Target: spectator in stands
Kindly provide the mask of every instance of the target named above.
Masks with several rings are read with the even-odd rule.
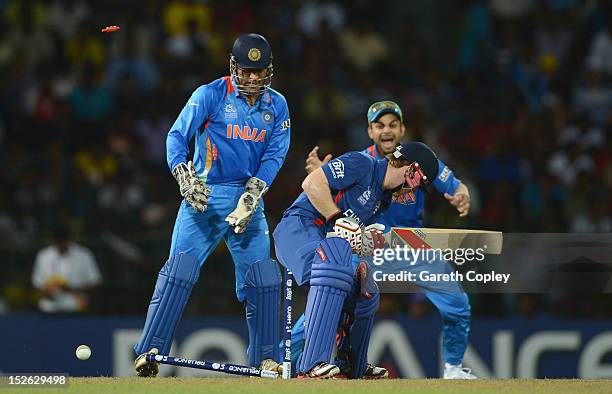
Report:
[[[90,292],[101,283],[101,275],[92,252],[87,248],[72,241],[65,223],[58,223],[53,230],[53,243],[39,251],[36,258],[32,275],[32,285],[39,290],[41,296],[38,306],[41,311],[47,313],[72,312],[82,312],[88,309]]]

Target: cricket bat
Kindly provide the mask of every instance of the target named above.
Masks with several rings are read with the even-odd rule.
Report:
[[[501,254],[503,243],[503,232],[494,231],[463,229],[423,228],[408,228],[394,227],[387,233],[385,233],[385,240],[391,249],[397,246],[403,247],[405,245],[411,248],[418,249],[476,249],[481,248],[485,254],[491,254],[496,255]]]

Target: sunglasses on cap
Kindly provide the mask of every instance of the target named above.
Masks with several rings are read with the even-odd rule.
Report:
[[[403,123],[403,117],[402,112],[398,104],[392,101],[379,101],[374,103],[369,107],[367,115],[368,123],[370,124],[375,121],[381,116],[387,113],[391,113],[397,115]]]

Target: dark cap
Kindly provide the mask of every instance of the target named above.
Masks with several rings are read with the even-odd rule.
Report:
[[[439,166],[438,159],[435,153],[424,143],[415,141],[413,141],[406,143],[401,143],[392,154],[395,158],[399,159],[402,158],[406,160],[410,163],[417,162],[425,174],[430,180],[434,179],[438,176]]]
[[[403,121],[403,117],[402,112],[398,104],[392,101],[379,101],[372,104],[369,108],[367,114],[368,123],[370,124],[375,121],[379,118],[384,114],[389,113],[395,114],[399,118],[402,123]]]
[[[234,43],[231,53],[236,62],[237,67],[247,69],[264,69],[271,65],[272,57],[272,53],[271,48],[267,40],[262,35],[251,33],[239,36]]]

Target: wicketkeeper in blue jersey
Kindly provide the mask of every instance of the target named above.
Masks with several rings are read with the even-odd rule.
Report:
[[[375,314],[379,304],[379,294],[366,286],[367,264],[360,262],[360,257],[371,256],[374,250],[383,246],[382,226],[371,221],[393,201],[400,203],[409,202],[417,189],[435,178],[438,173],[438,161],[432,150],[420,142],[411,142],[397,147],[388,160],[377,160],[363,152],[349,152],[327,163],[307,176],[302,185],[304,191],[286,211],[274,232],[275,249],[279,261],[291,270],[298,285],[309,287],[304,322],[304,346],[297,364],[297,376],[307,378],[332,378],[340,375],[340,369],[331,363],[331,356],[335,341],[336,331],[342,310],[350,311],[353,318],[348,329],[350,333],[351,378],[363,378],[367,368],[367,351]]]
[[[146,353],[168,354],[175,329],[205,261],[222,239],[226,242],[235,264],[236,296],[245,305],[249,339],[248,353],[249,365],[276,370],[278,358],[280,292],[281,276],[276,262],[270,259],[270,242],[262,198],[272,183],[284,161],[290,142],[290,117],[285,97],[270,87],[273,74],[272,51],[266,39],[257,33],[239,36],[233,46],[229,61],[230,75],[197,88],[186,103],[167,136],[167,163],[178,184],[183,199],[178,212],[172,236],[169,258],[159,273],[140,340],[134,349],[138,357],[134,364],[139,376],[155,376],[158,372],[157,364],[146,360]],[[189,160],[189,143],[195,138],[193,161]]]
[[[467,295],[463,292],[450,292],[426,288],[426,284],[421,284],[423,291],[427,297],[438,309],[443,321],[443,349],[445,364],[444,379],[473,379],[476,377],[467,369],[462,367],[463,356],[467,348],[471,317],[470,305]],[[374,144],[362,151],[377,159],[383,159],[399,145],[406,132],[401,108],[394,101],[380,101],[372,104],[367,112],[368,134]],[[420,189],[415,192],[415,200],[407,204],[391,203],[388,209],[377,218],[377,222],[385,225],[387,230],[391,227],[422,227],[425,202],[425,194]],[[458,211],[460,218],[468,215],[470,207],[470,197],[468,187],[454,176],[454,172],[439,159],[438,173],[433,182],[433,187],[449,201]],[[303,316],[296,321],[292,336],[293,353],[298,357],[303,341]],[[310,173],[328,162],[333,157],[329,154],[321,161],[318,156],[318,146],[309,153],[306,164],[306,170]],[[339,358],[336,362],[343,370],[351,370],[350,361],[347,356],[351,352],[347,348],[349,341],[341,339],[338,350]],[[387,376],[386,371],[381,367],[368,366],[366,378],[378,378]]]

